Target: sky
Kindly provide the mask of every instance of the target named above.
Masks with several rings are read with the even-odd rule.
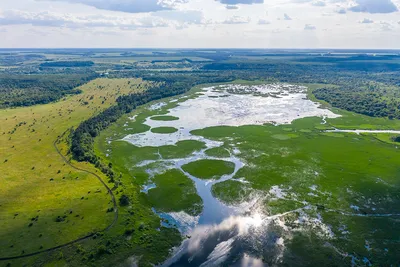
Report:
[[[400,0],[0,0],[0,48],[7,48],[327,48],[400,49]]]

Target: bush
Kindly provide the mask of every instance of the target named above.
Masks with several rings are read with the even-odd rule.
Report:
[[[128,196],[126,195],[122,195],[119,200],[120,206],[126,206],[130,204],[130,200]]]
[[[135,230],[136,229],[126,229],[124,233],[125,236],[128,236],[133,234]]]
[[[65,221],[65,217],[67,216],[60,217],[62,216],[58,216],[55,220],[57,222],[61,222]]]
[[[394,136],[391,138],[393,142],[400,142],[400,135],[396,136]]]

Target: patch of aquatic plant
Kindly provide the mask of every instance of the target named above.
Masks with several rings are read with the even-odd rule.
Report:
[[[156,133],[163,134],[167,134],[174,133],[178,131],[179,130],[173,127],[155,127],[157,128],[153,128],[152,127],[151,132]]]
[[[192,181],[180,171],[176,169],[166,171],[164,174],[155,175],[152,179],[156,186],[156,187],[148,191],[148,198],[154,208],[159,211],[168,212],[173,212],[184,211],[191,215],[196,216],[202,211],[202,199],[197,195],[196,190]]]
[[[224,175],[231,174],[234,172],[235,167],[234,163],[228,161],[208,159],[204,159],[192,162],[191,162],[182,166],[183,170],[198,178],[205,179],[219,178]]]

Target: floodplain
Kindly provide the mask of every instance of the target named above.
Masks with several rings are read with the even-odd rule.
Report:
[[[144,106],[123,117],[100,135],[95,144],[96,150],[116,168],[141,186],[140,198],[145,199],[153,208],[153,212],[162,219],[161,226],[178,229],[186,239],[172,253],[163,266],[241,266],[245,262],[254,266],[285,265],[307,266],[311,263],[320,266],[372,265],[375,261],[383,265],[395,262],[398,254],[398,243],[400,207],[399,184],[398,179],[400,160],[397,144],[388,141],[388,136],[397,132],[379,132],[358,131],[367,129],[384,130],[396,129],[397,121],[368,117],[324,106],[307,98],[310,89],[319,85],[273,83],[255,84],[232,83],[197,87],[185,95],[161,100]],[[340,130],[359,130],[354,133]]]

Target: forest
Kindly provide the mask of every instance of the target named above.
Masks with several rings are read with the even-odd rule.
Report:
[[[59,74],[46,74],[24,75],[20,75],[0,74],[0,108],[24,106],[29,106],[37,104],[46,104],[58,100],[67,95],[74,94],[79,94],[80,90],[76,88],[99,76],[93,72],[83,74],[78,74],[72,73],[67,75]]]
[[[386,91],[386,93],[380,90],[362,89],[362,87],[354,89],[343,87],[337,88],[324,88],[318,89],[313,92],[316,98],[327,102],[333,106],[339,108],[365,115],[373,117],[387,117],[391,119],[400,119],[400,99],[398,96],[389,97],[392,95]]]
[[[40,64],[40,67],[44,68],[51,67],[90,67],[94,65],[94,62],[90,61],[49,61],[51,62],[47,62]]]

